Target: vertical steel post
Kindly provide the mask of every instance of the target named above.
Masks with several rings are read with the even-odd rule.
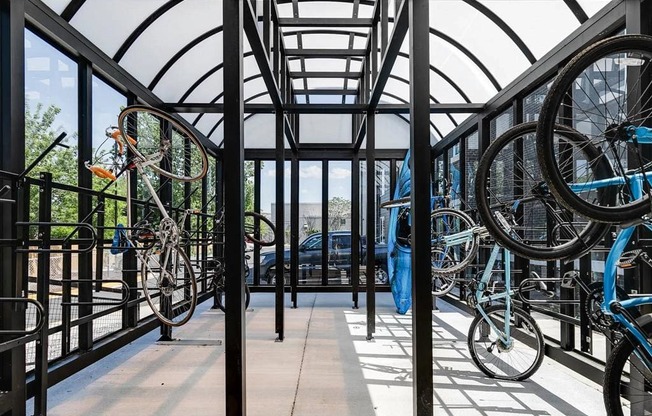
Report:
[[[321,275],[322,285],[325,286],[329,284],[328,280],[329,276],[329,266],[330,244],[328,231],[328,182],[328,172],[329,166],[327,160],[322,160],[322,213],[321,224],[322,244]]]
[[[358,309],[359,293],[360,257],[360,250],[361,246],[360,241],[360,166],[359,151],[354,149],[351,172],[352,172],[351,179],[351,249],[350,276],[352,287],[352,300],[354,309]]]
[[[411,225],[412,245],[413,313],[412,318],[413,328],[413,409],[414,415],[424,416],[433,415],[432,299],[431,295],[430,230],[430,113],[429,109],[430,99],[429,9],[430,1],[408,0],[410,65],[410,151],[412,224]]]
[[[376,329],[375,322],[376,309],[375,298],[375,262],[376,218],[377,211],[376,206],[376,194],[375,173],[376,169],[375,154],[375,111],[372,110],[367,113],[366,122],[366,190],[367,194],[366,199],[367,204],[366,211],[366,269],[365,273],[366,277],[366,297],[367,319],[367,340],[371,340]]]
[[[0,100],[0,169],[16,173],[22,172],[25,166],[25,72],[25,60],[24,53],[25,37],[24,0],[0,0],[0,89],[2,93]],[[0,353],[0,390],[8,392],[12,416],[25,416],[25,348],[21,347]],[[27,297],[27,286],[23,287],[23,270],[25,255],[20,253],[14,253],[14,247],[8,245],[0,247],[0,270],[2,278],[0,280],[0,296],[9,297]],[[15,222],[26,220],[22,207],[25,199],[29,199],[21,185],[4,179],[0,185],[10,185],[12,189],[10,198],[16,201],[16,204],[0,203],[0,238],[5,239],[18,239],[23,237],[23,230],[17,229]],[[0,327],[24,329],[25,310],[14,305],[5,304],[0,309]]]
[[[254,206],[253,208],[254,212],[260,213],[261,211],[260,205],[261,193],[261,160],[254,160]],[[260,247],[258,244],[254,244],[254,249],[252,254],[253,258],[253,270],[250,270],[248,278],[253,277],[253,285],[257,287],[260,283]],[[260,229],[260,220],[256,217],[254,220],[254,226],[256,233],[255,238],[261,238],[259,231]]]
[[[83,60],[78,63],[79,95],[78,162],[78,185],[83,188],[92,189],[92,173],[85,167],[84,162],[92,159],[92,67],[90,62]],[[78,279],[83,280],[91,280],[93,270],[92,253],[78,253]],[[93,322],[91,321],[79,326],[79,348],[83,351],[91,349],[93,344]],[[78,193],[78,222],[84,221],[92,210],[92,196]],[[93,287],[89,284],[81,284],[79,288],[79,302],[91,302],[93,298]],[[93,311],[91,305],[80,305],[78,309],[79,317],[90,315]],[[79,232],[79,238],[91,238],[90,231],[82,227]]]
[[[291,270],[290,280],[291,288],[291,300],[293,308],[297,308],[298,261],[299,231],[299,161],[297,153],[293,153],[291,161],[291,193],[290,198],[291,218],[290,222],[291,234],[290,262]]]
[[[244,237],[244,199],[243,190],[244,148],[243,57],[243,3],[238,1],[223,1],[223,16],[224,104],[224,192],[229,196],[225,201],[225,243],[224,247],[225,261],[225,301],[227,305],[225,323],[225,364],[226,416],[246,416],[246,348],[244,286]],[[278,43],[274,54],[279,53]]]
[[[36,343],[35,360],[35,378],[34,415],[45,416],[47,412],[48,367],[48,351],[49,347],[48,336],[49,321],[47,312],[44,317],[44,330],[40,332]],[[49,311],[50,254],[49,252],[40,252],[38,256],[37,285],[37,300],[42,304],[45,311]],[[42,172],[39,177],[43,182],[39,189],[39,212],[38,221],[44,223],[50,223],[52,219],[52,174],[48,172]],[[51,226],[47,225],[38,226],[38,238],[41,242],[39,248],[45,250],[50,249],[51,231]],[[80,285],[80,287],[91,285]]]
[[[282,111],[276,111],[276,161],[276,245],[276,271],[275,304],[275,319],[277,338],[278,341],[283,341],[284,337],[284,308],[285,264],[285,215],[284,182],[285,161],[284,142],[284,115]]]

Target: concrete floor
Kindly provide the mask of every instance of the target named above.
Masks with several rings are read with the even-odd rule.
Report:
[[[247,316],[247,415],[320,416],[406,416],[412,414],[411,316],[395,314],[390,294],[377,294],[377,332],[374,340],[366,341],[366,313],[363,303],[358,311],[351,309],[351,294],[299,294],[299,309],[287,309],[285,316],[286,339],[283,343],[275,342],[273,294],[254,294]],[[224,375],[224,315],[203,304],[189,324],[174,331],[175,342],[156,343],[157,333],[153,332],[50,389],[48,400],[48,415],[180,415],[184,416],[221,415],[225,414]],[[471,319],[468,315],[440,301],[440,311],[433,313],[435,415],[588,415],[592,416],[605,415],[600,387],[548,358],[530,380],[523,382],[507,382],[488,379],[473,365],[466,348],[466,335]]]

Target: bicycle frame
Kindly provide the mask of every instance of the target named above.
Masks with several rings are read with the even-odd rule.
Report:
[[[510,346],[512,342],[509,321],[511,313],[511,297],[516,292],[511,287],[511,252],[503,247],[503,258],[505,278],[505,291],[500,293],[496,293],[486,296],[484,292],[494,271],[493,269],[498,257],[501,248],[498,244],[494,243],[490,256],[475,291],[475,296],[476,302],[475,309],[483,316],[484,320],[499,337],[506,346]],[[476,226],[469,229],[448,236],[444,236],[443,239],[446,246],[452,248],[458,245],[468,242],[477,235],[482,235],[486,232],[486,228],[481,226]],[[489,318],[482,305],[488,302],[505,299],[506,309],[504,326],[503,330],[499,329],[493,321]]]

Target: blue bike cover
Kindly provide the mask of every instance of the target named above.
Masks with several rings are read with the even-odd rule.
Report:
[[[411,306],[412,285],[411,266],[411,247],[407,238],[409,237],[411,222],[411,218],[409,214],[409,207],[395,208],[391,208],[388,229],[387,243],[388,257],[387,255],[389,280],[395,304],[399,314],[405,314]],[[394,193],[394,199],[410,196],[411,184],[409,161],[410,154],[409,150],[400,169],[397,186]],[[399,212],[402,210],[407,210],[407,215],[402,215],[399,219]]]
[[[115,255],[123,253],[127,251],[130,245],[129,241],[127,238],[126,230],[122,224],[117,224],[114,234],[110,251],[111,254]]]

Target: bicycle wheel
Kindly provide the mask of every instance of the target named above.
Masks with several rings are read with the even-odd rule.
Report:
[[[507,131],[490,144],[479,161],[475,184],[477,206],[482,222],[496,241],[503,246],[524,257],[537,260],[554,260],[580,257],[601,240],[609,230],[609,225],[580,218],[574,218],[573,213],[562,209],[550,192],[545,182],[536,159],[536,122],[521,124]],[[595,159],[601,154],[585,137],[569,128],[558,126],[556,133],[556,142],[577,146],[587,160]],[[592,165],[593,176],[602,179],[610,177],[610,168],[603,163]]]
[[[192,182],[200,179],[207,173],[208,163],[206,152],[203,146],[196,136],[187,128],[170,115],[160,110],[147,106],[135,105],[124,108],[118,117],[118,127],[123,138],[130,150],[144,165],[149,167],[167,177],[186,182]]]
[[[265,216],[255,212],[245,212],[245,236],[254,243],[263,246],[271,246],[275,244],[275,239],[276,229],[273,223]]]
[[[635,221],[650,212],[648,185],[644,185],[644,197],[639,199],[631,199],[631,188],[627,177],[633,173],[650,170],[652,159],[633,140],[630,128],[648,125],[652,110],[650,74],[652,57],[652,37],[640,35],[626,35],[609,38],[594,44],[580,53],[565,66],[553,83],[543,103],[537,130],[537,152],[543,175],[559,203],[591,219],[604,222],[621,223]],[[571,125],[586,135],[592,145],[602,151],[598,158],[588,159],[577,153],[578,148],[565,148],[553,140],[557,123]],[[603,184],[619,197],[614,201],[599,196],[591,183],[596,179],[589,167],[603,159],[608,160],[613,167],[613,177],[619,183]],[[652,179],[652,174],[645,174],[648,180]]]
[[[225,299],[224,284],[216,286],[216,303],[220,310],[226,313],[226,304]],[[248,284],[245,284],[245,308],[248,308],[249,306],[251,295],[250,290]]]
[[[461,211],[449,208],[443,208],[432,211],[431,216],[431,270],[433,275],[449,275],[457,273],[463,270],[475,257],[479,245],[477,236],[470,231],[475,225],[473,221],[468,215]],[[462,238],[461,241],[453,244],[447,244],[446,239],[463,232],[468,232],[468,238]]]
[[[197,289],[195,273],[185,252],[177,247],[171,246],[156,250],[149,250],[143,257],[141,264],[141,279],[144,295],[154,314],[165,324],[171,326],[180,326],[186,323],[191,317],[195,309],[197,300]]]
[[[603,396],[608,416],[635,416],[652,415],[652,371],[639,357],[643,357],[642,347],[638,344],[633,344],[629,337],[623,337],[613,350],[606,363]],[[648,341],[652,340],[652,315],[645,315],[637,320],[642,329],[646,332]]]
[[[450,274],[450,275],[433,272],[432,275],[432,296],[442,296],[450,292],[454,288],[456,281],[456,274]],[[433,268],[447,268],[446,262],[455,261],[437,248],[433,248],[431,251],[431,258],[433,262]]]
[[[544,338],[537,324],[528,313],[521,309],[512,305],[509,320],[511,345],[505,344],[479,313],[472,322],[467,339],[467,343],[472,359],[481,371],[491,378],[520,381],[526,379],[536,372],[542,362],[544,354]],[[503,303],[485,309],[486,314],[500,332],[504,332],[506,307]]]

